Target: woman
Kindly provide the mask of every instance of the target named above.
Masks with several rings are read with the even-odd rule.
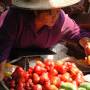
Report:
[[[22,49],[26,50],[26,48],[35,48],[33,49],[40,48],[45,48],[43,49],[51,48],[62,41],[63,40],[70,40],[79,41],[81,37],[84,37],[84,34],[82,35],[80,34],[80,30],[77,24],[65,14],[63,10],[61,9],[60,8],[68,6],[76,3],[80,1],[78,0],[13,0],[12,2],[13,6],[8,10],[3,13],[0,19],[0,56],[0,63],[1,61],[0,68],[1,66],[0,75],[1,80],[3,76],[4,63],[5,64],[7,60],[10,60],[10,55],[11,51],[13,51],[17,49]],[[86,34],[85,34],[86,37],[88,35]]]

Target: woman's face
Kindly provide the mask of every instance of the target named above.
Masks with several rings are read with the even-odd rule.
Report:
[[[52,26],[55,22],[60,12],[60,9],[55,9],[51,10],[41,10],[35,11],[35,19],[36,23],[44,25]]]

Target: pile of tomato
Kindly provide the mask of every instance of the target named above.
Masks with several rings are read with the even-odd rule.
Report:
[[[14,72],[11,76],[10,78],[5,79],[8,87],[9,87],[10,90],[59,90],[60,87],[63,82],[68,82],[73,83],[77,88],[80,84],[80,83],[84,82],[83,76],[84,76],[83,74],[77,67],[74,63],[70,62],[57,61],[49,60],[44,60],[43,62],[41,61],[37,61],[35,66],[33,67],[28,67],[30,68],[26,71],[21,67],[18,66]]]

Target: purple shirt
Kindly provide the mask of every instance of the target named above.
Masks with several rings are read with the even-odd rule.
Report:
[[[51,28],[47,26],[46,25],[41,28],[39,32],[35,32],[34,17],[34,13],[33,15],[32,11],[26,10],[22,10],[15,8],[10,8],[10,9],[6,11],[1,15],[0,20],[0,43],[1,41],[0,46],[0,60],[8,59],[9,57],[9,56],[11,49],[16,48],[26,48],[34,46],[41,48],[50,48],[52,47],[61,41],[65,39],[68,40],[66,39],[75,40],[79,40],[80,38],[80,30],[78,26],[72,19],[68,17],[68,15],[64,13],[65,12],[61,10],[60,15],[57,20],[55,24],[54,24],[52,28]]]

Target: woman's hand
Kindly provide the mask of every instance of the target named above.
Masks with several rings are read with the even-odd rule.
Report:
[[[86,37],[85,37],[81,39],[80,38],[79,44],[80,42],[80,45],[84,48],[86,56],[90,55],[90,38]]]
[[[4,77],[4,68],[6,61],[5,59],[4,61],[0,63],[0,81],[2,81]]]
[[[87,44],[85,48],[84,47],[85,53],[86,55],[90,55],[90,42],[88,43]]]

